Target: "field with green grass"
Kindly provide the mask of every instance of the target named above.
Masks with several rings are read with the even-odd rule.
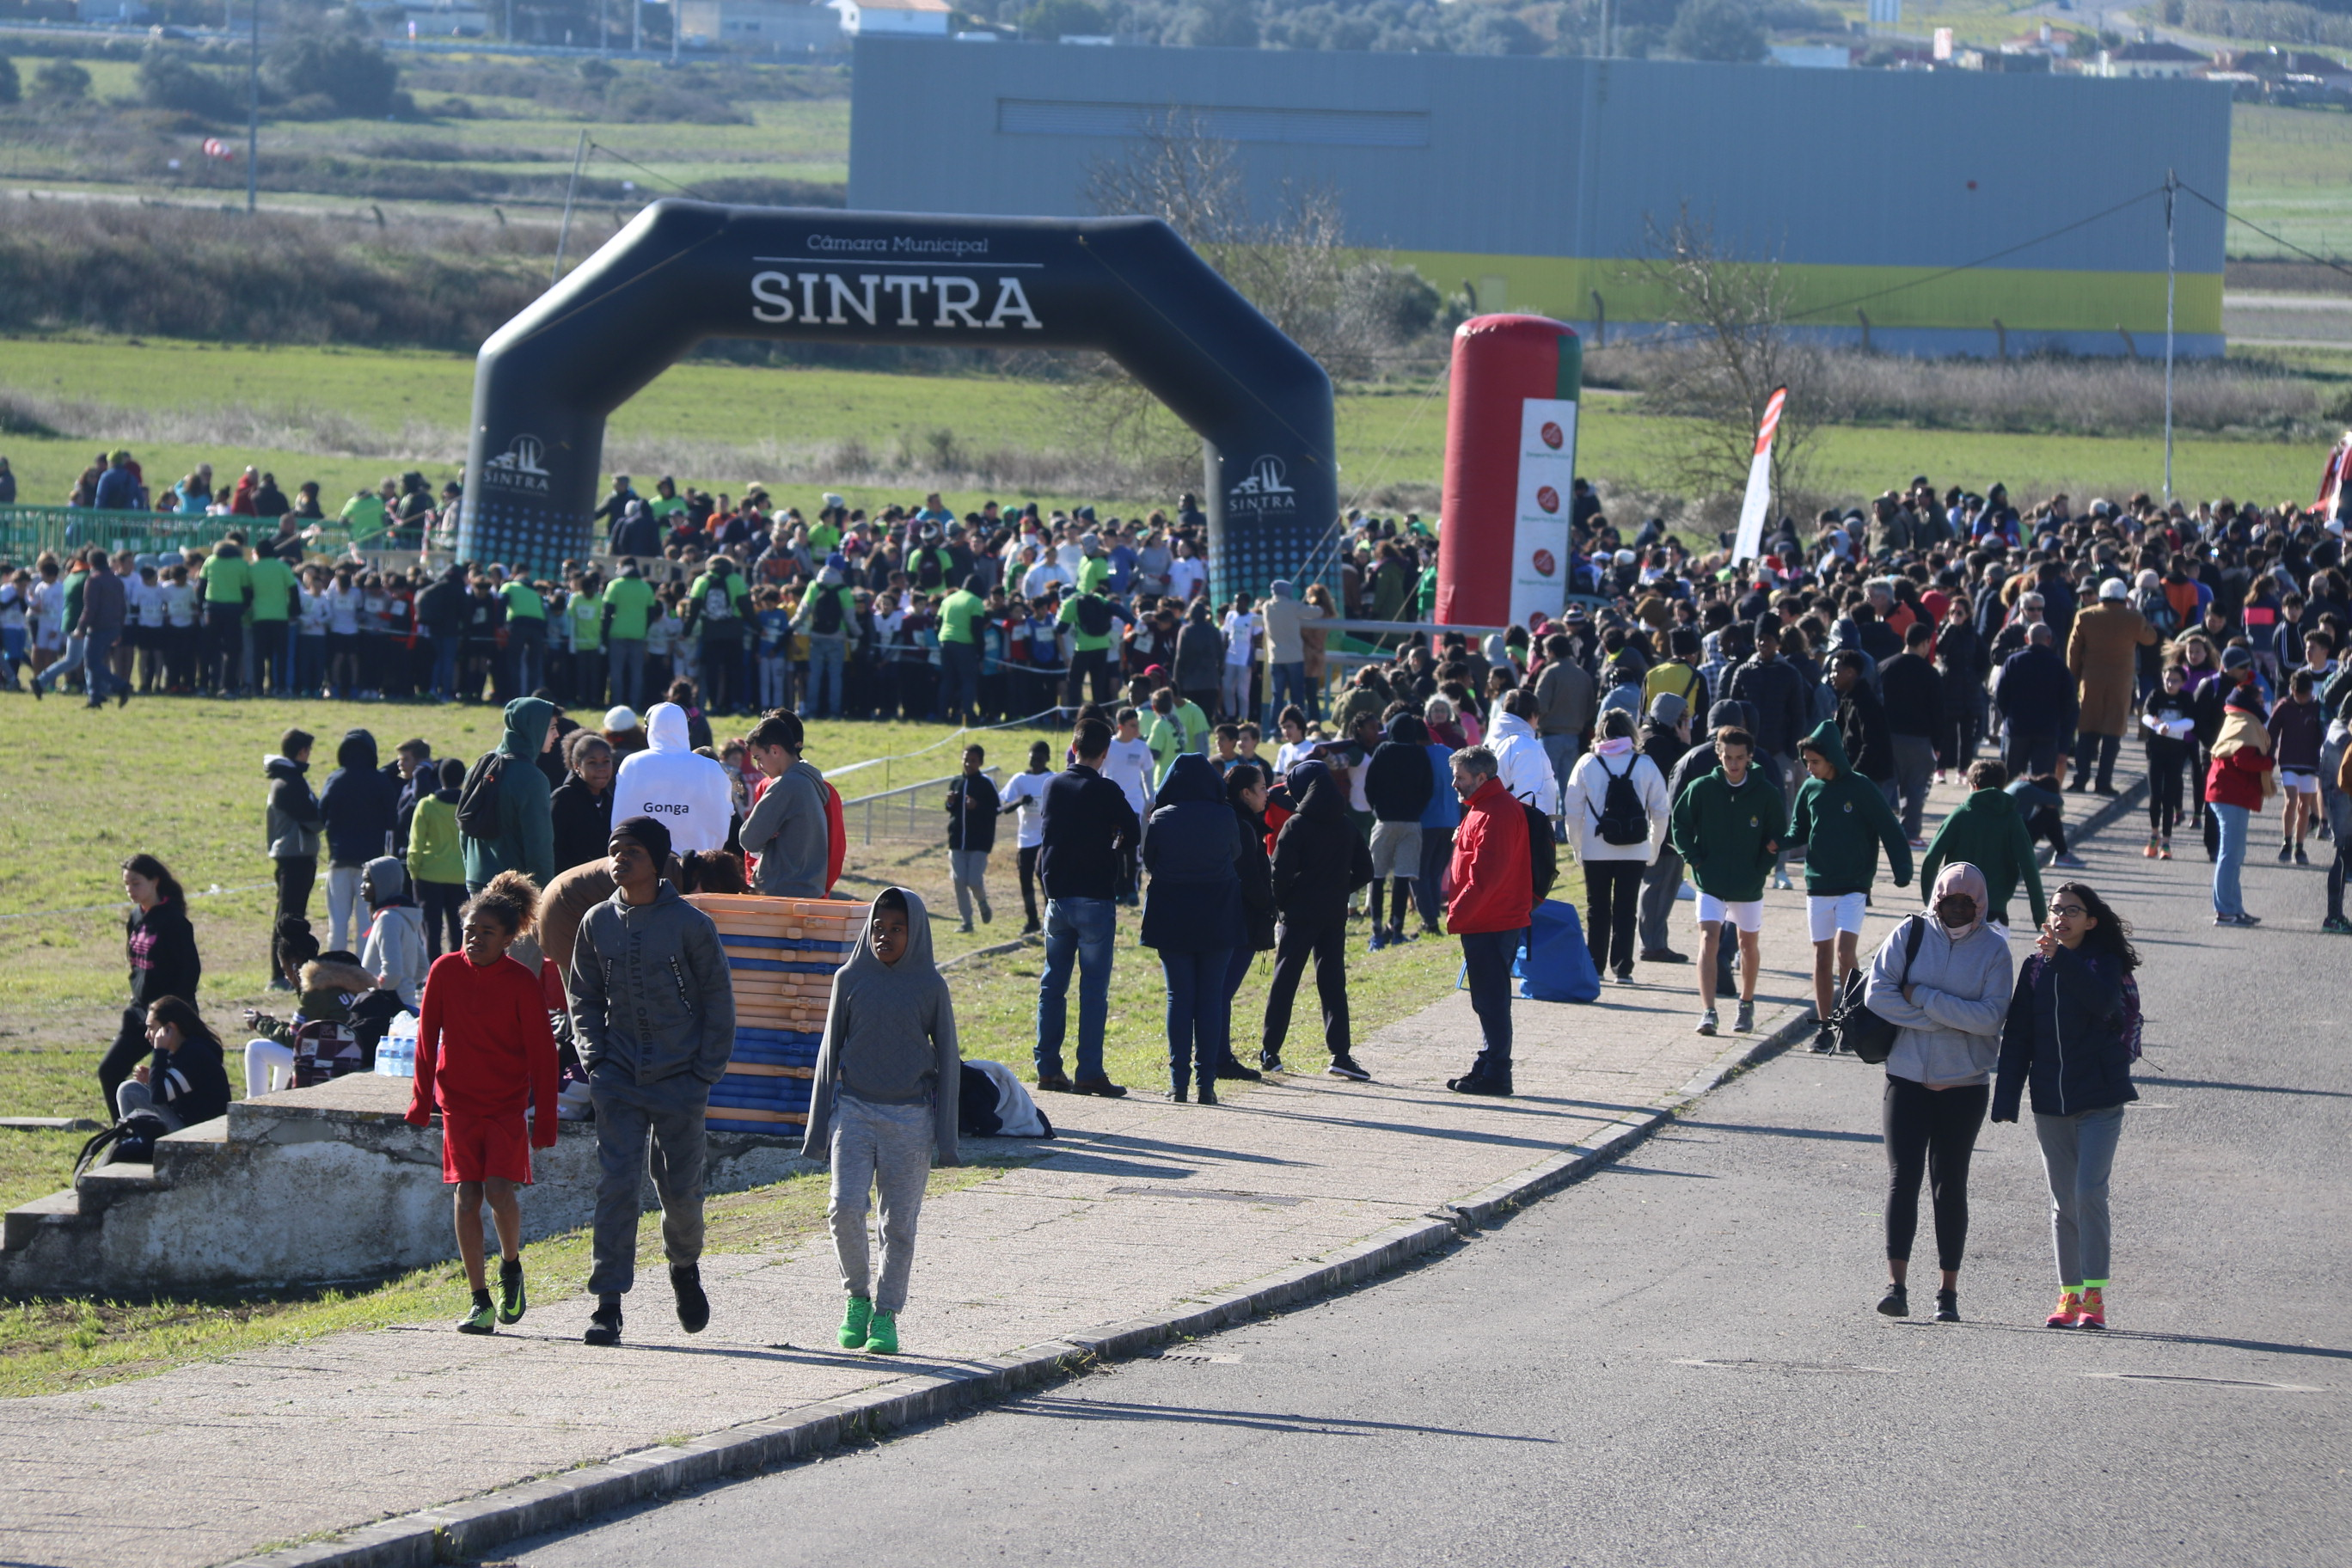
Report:
[[[321,736],[322,756],[347,728],[369,728],[383,749],[417,735],[441,754],[474,755],[496,739],[496,712],[483,708],[143,700],[108,710],[0,697],[0,752],[10,759],[0,801],[0,1115],[99,1117],[95,1064],[120,1021],[124,979],[118,863],[136,850],[159,854],[186,886],[206,974],[200,1006],[232,1047],[231,1079],[241,1094],[239,1011],[285,1005],[265,991],[269,865],[261,853],[262,758],[293,723]],[[160,1370],[180,1362],[340,1330],[457,1314],[465,1297],[455,1266],[439,1266],[370,1289],[194,1302],[35,1301],[0,1308],[0,1395],[47,1393]],[[936,950],[950,970],[965,1052],[1028,1068],[1041,952],[1035,945],[983,956],[977,950],[1017,938],[1023,912],[1009,833],[989,868],[995,920],[967,936],[959,931],[944,848],[912,843],[853,844],[840,892],[860,898],[899,884],[922,895],[932,914]],[[1105,1057],[1112,1077],[1142,1093],[1164,1083],[1163,993],[1154,955],[1138,945],[1132,912],[1122,915]],[[1425,940],[1377,954],[1351,953],[1351,1014],[1358,1035],[1412,1015],[1452,986],[1459,956],[1451,942]],[[821,1231],[824,1184],[814,1176],[712,1201],[713,1251],[785,1250]],[[0,1131],[0,1208],[64,1186],[81,1134]],[[867,758],[908,753],[954,735],[946,727],[821,721],[810,724],[809,758],[828,771]],[[585,1237],[572,1235],[530,1249],[542,1300],[551,1300],[585,1279]],[[1255,1046],[1271,966],[1262,956],[1234,1004],[1239,1045]],[[1311,984],[1293,1018],[1291,1059],[1311,1070],[1321,1056]],[[954,771],[953,742],[890,769],[897,786]],[[992,762],[1017,770],[1034,731],[982,735]],[[936,1174],[933,1191],[986,1178],[1003,1164],[980,1145],[981,1168]],[[842,778],[845,796],[882,786],[879,768]],[[313,919],[326,935],[323,890],[313,899]],[[1558,897],[1580,898],[1573,873]]]
[[[471,360],[438,353],[299,347],[241,347],[121,339],[0,339],[0,395],[34,416],[0,439],[26,502],[58,504],[99,447],[131,445],[152,479],[175,478],[204,459],[226,475],[251,462],[289,485],[315,477],[331,503],[405,468],[421,467],[436,481],[457,471],[471,393]],[[1064,506],[1092,501],[1129,514],[1174,498],[1075,488],[1087,459],[1067,450],[1073,395],[1053,384],[1008,377],[917,375],[813,367],[688,363],[669,370],[613,417],[607,464],[627,463],[641,483],[662,472],[722,494],[762,479],[782,501],[806,506],[824,489],[870,509],[939,485],[960,510],[991,498]],[[1981,488],[2000,479],[2017,494],[2124,494],[2161,485],[2162,445],[2155,436],[2097,437],[1852,426],[1822,431],[1813,480],[1822,490],[1858,499],[1919,474]],[[1342,500],[1363,505],[1433,505],[1442,471],[1446,398],[1432,385],[1343,392],[1338,416]],[[2324,453],[2307,443],[2197,437],[2176,444],[2177,489],[2184,495],[2305,499]],[[1691,437],[1681,421],[1639,416],[1627,397],[1594,392],[1580,425],[1580,468],[1609,487],[1645,493],[1666,489],[1675,445]],[[1038,487],[974,478],[973,465],[1007,454],[1048,458],[1064,455],[1060,481]],[[205,439],[208,428],[247,433],[244,439]],[[65,434],[25,434],[28,421]]]

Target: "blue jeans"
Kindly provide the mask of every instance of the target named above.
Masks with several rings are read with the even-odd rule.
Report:
[[[1066,998],[1074,959],[1079,972],[1079,1018],[1075,1076],[1081,1081],[1104,1078],[1103,1048],[1115,937],[1115,902],[1107,899],[1048,899],[1045,931],[1045,967],[1041,977],[1035,1023],[1034,1062],[1040,1078],[1058,1077],[1063,1071],[1062,1048],[1066,1027]]]
[[[840,716],[843,709],[843,686],[845,637],[841,635],[812,634],[809,637],[809,656],[806,704],[809,717]]]
[[[434,693],[446,700],[455,700],[457,695],[459,659],[464,638],[460,634],[435,634],[430,638],[433,657],[432,687]],[[318,689],[317,668],[306,668],[302,686],[306,691]],[[321,645],[320,651],[323,654],[324,638],[314,639]]]
[[[626,638],[615,637],[608,641],[610,695],[616,705],[627,706],[634,711],[641,711],[646,662],[646,643],[644,638]]]
[[[1511,966],[1525,932],[1519,931],[1460,934],[1472,1005],[1481,1026],[1484,1047],[1473,1064],[1470,1077],[1508,1084],[1511,1072],[1512,1024],[1510,1011]]]
[[[85,686],[90,707],[100,706],[110,688],[119,687],[127,693],[131,689],[130,683],[116,676],[110,666],[111,653],[121,634],[120,628],[94,629],[84,637],[84,666]]]
[[[2210,803],[2210,809],[2218,822],[2219,840],[2212,875],[2212,903],[2216,916],[2235,916],[2243,912],[2240,878],[2247,850],[2250,814],[2247,807],[2222,803]]]
[[[940,644],[941,679],[936,716],[943,720],[951,712],[963,723],[969,725],[978,721],[980,653],[977,644],[943,640]]]
[[[1186,951],[1163,949],[1160,952],[1166,984],[1165,1019],[1172,1088],[1181,1093],[1194,1071],[1204,1085],[1213,1084],[1218,1068],[1230,1055],[1230,1005],[1225,986],[1233,949]]]
[[[1293,703],[1299,705],[1303,713],[1308,710],[1310,696],[1303,662],[1269,665],[1269,699],[1262,722],[1262,732],[1269,737],[1277,734],[1279,714],[1285,706]]]
[[[33,685],[44,690],[53,689],[68,675],[84,669],[87,650],[85,635],[70,632],[66,637],[64,656],[35,677]]]

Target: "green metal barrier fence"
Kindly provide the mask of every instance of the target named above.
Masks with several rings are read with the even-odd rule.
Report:
[[[275,521],[253,518],[37,506],[0,506],[0,561],[26,565],[45,551],[60,552],[100,543],[110,552],[128,550],[143,554],[194,547],[208,551],[233,528],[244,529],[250,542],[257,532],[275,531]],[[330,522],[310,549],[312,553],[341,552],[348,540],[342,525]]]

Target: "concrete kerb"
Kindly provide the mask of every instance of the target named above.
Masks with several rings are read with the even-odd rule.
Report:
[[[861,1438],[938,1419],[1081,1373],[1090,1365],[1137,1357],[1172,1341],[1196,1338],[1365,1282],[1445,1247],[1621,1158],[1716,1087],[1796,1045],[1814,1028],[1811,1006],[1799,1004],[1759,1037],[1740,1044],[1644,1113],[1615,1121],[1549,1158],[1422,1218],[1402,1220],[1330,1257],[1214,1299],[1079,1333],[951,1370],[901,1377],[861,1392],[669,1446],[637,1451],[575,1470],[359,1528],[325,1542],[287,1547],[241,1559],[231,1568],[409,1568],[474,1560],[504,1542],[584,1523],[601,1515],[699,1485],[756,1473]],[[2146,796],[2143,778],[2106,801],[2074,830],[2077,841],[2103,830]]]

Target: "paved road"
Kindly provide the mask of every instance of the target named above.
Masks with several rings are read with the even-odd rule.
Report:
[[[686,1559],[707,1563],[1241,1563],[1620,1564],[1627,1562],[2315,1564],[2352,1561],[2352,1334],[2345,1147],[2352,1119],[2343,966],[2352,947],[2315,933],[2320,872],[2260,868],[2248,896],[2273,921],[2258,932],[2214,931],[2191,861],[2161,867],[2124,857],[2128,832],[2091,846],[2095,879],[2140,921],[2149,1028],[2142,1089],[2116,1168],[2116,1331],[2104,1338],[2040,1329],[2052,1295],[2043,1201],[2029,1131],[1990,1127],[1979,1142],[1963,1326],[1880,1321],[1878,1073],[1849,1061],[1785,1057],[1731,1084],[1621,1164],[1401,1279],[882,1446],[680,1500],[516,1553],[536,1568]]]

